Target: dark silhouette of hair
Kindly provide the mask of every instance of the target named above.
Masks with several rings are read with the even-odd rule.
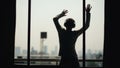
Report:
[[[68,28],[74,28],[75,26],[75,22],[72,18],[68,18],[68,20],[67,18],[64,24],[65,27]]]
[[[61,68],[80,68],[80,65],[78,60],[77,55],[75,48],[75,43],[78,37],[78,36],[82,34],[84,29],[82,27],[81,29],[72,31],[72,28],[76,27],[75,26],[75,21],[71,18],[66,19],[65,24],[64,22],[64,27],[65,25],[66,29],[62,28],[60,24],[59,25],[59,21],[58,21],[61,17],[66,16],[65,14],[69,11],[67,10],[63,10],[62,13],[61,13],[55,17],[53,19],[55,25],[58,32],[59,39],[60,45],[59,56],[61,56],[61,58],[59,66]],[[89,12],[91,8],[89,4],[86,9],[86,13],[87,11],[86,15],[86,19],[85,30],[88,29],[90,21],[90,13]]]

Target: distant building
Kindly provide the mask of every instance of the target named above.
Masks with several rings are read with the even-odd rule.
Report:
[[[37,55],[38,54],[37,50],[35,50],[32,46],[30,54],[33,55]]]
[[[25,48],[22,52],[22,55],[27,55],[27,50]]]
[[[80,59],[82,59],[82,54],[83,54],[81,50],[80,49],[77,53],[79,54],[77,54]]]
[[[89,59],[93,59],[93,54],[92,50],[88,49],[86,54],[86,58]]]
[[[44,54],[48,54],[47,51],[48,51],[47,46],[48,45],[44,45],[43,48],[43,50]]]
[[[44,45],[44,40],[47,39],[47,32],[40,32],[40,50],[39,54],[42,55],[46,55],[47,53],[47,46]]]
[[[53,50],[51,51],[51,55],[55,56],[58,55],[58,46],[55,46]]]
[[[15,58],[18,58],[16,57],[21,55],[21,48],[16,46],[15,49]]]

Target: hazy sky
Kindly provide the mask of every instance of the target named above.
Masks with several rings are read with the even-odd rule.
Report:
[[[76,23],[76,28],[74,30],[80,29],[82,26],[82,0],[30,0],[32,1],[31,8],[31,47],[35,47],[33,48],[39,51],[40,49],[40,32],[45,31],[47,32],[47,39],[45,39],[44,44],[45,45],[49,46],[48,47],[49,52],[54,49],[55,46],[58,46],[59,49],[59,43],[57,31],[54,24],[52,19],[57,15],[62,12],[63,9],[67,9],[68,11],[68,13],[66,17],[60,19],[60,23],[62,26],[63,28],[64,20],[69,17],[70,17],[74,19]],[[92,7],[91,12],[91,17],[90,26],[86,32],[86,48],[89,49],[97,50],[101,50],[103,49],[104,37],[104,0],[86,0],[86,4],[90,3]],[[15,42],[15,46],[19,46],[23,49],[27,49],[27,34],[28,20],[27,16],[28,4],[28,0],[17,0],[16,9],[16,31]],[[82,50],[82,35],[77,39],[76,46],[76,50]]]

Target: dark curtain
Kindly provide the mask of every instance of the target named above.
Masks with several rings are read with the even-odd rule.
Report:
[[[120,51],[119,46],[120,45],[119,36],[120,34],[119,33],[120,29],[119,31],[120,27],[119,29],[119,15],[118,14],[120,13],[117,8],[119,7],[116,5],[120,5],[116,3],[120,3],[119,2],[111,0],[105,0],[105,35],[104,39],[105,37],[104,42],[104,58],[103,56],[104,62],[103,61],[104,68],[118,68],[119,66],[119,59],[118,61],[119,57],[119,49]]]
[[[15,30],[15,17],[16,11],[15,13],[16,8],[14,7],[16,7],[15,3],[16,5],[16,0],[1,0],[0,3],[0,16],[1,20],[0,18],[0,24],[2,24],[1,27],[2,27],[1,30],[3,32],[0,32],[2,34],[0,40],[1,38],[0,51],[0,66],[4,66],[4,68],[7,67],[5,68],[11,67],[13,63],[14,51],[14,44]]]

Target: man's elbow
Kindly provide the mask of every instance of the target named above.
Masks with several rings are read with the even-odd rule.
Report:
[[[57,21],[58,19],[59,18],[55,17],[54,16],[53,21]]]
[[[53,20],[56,20],[56,17],[53,17]]]

